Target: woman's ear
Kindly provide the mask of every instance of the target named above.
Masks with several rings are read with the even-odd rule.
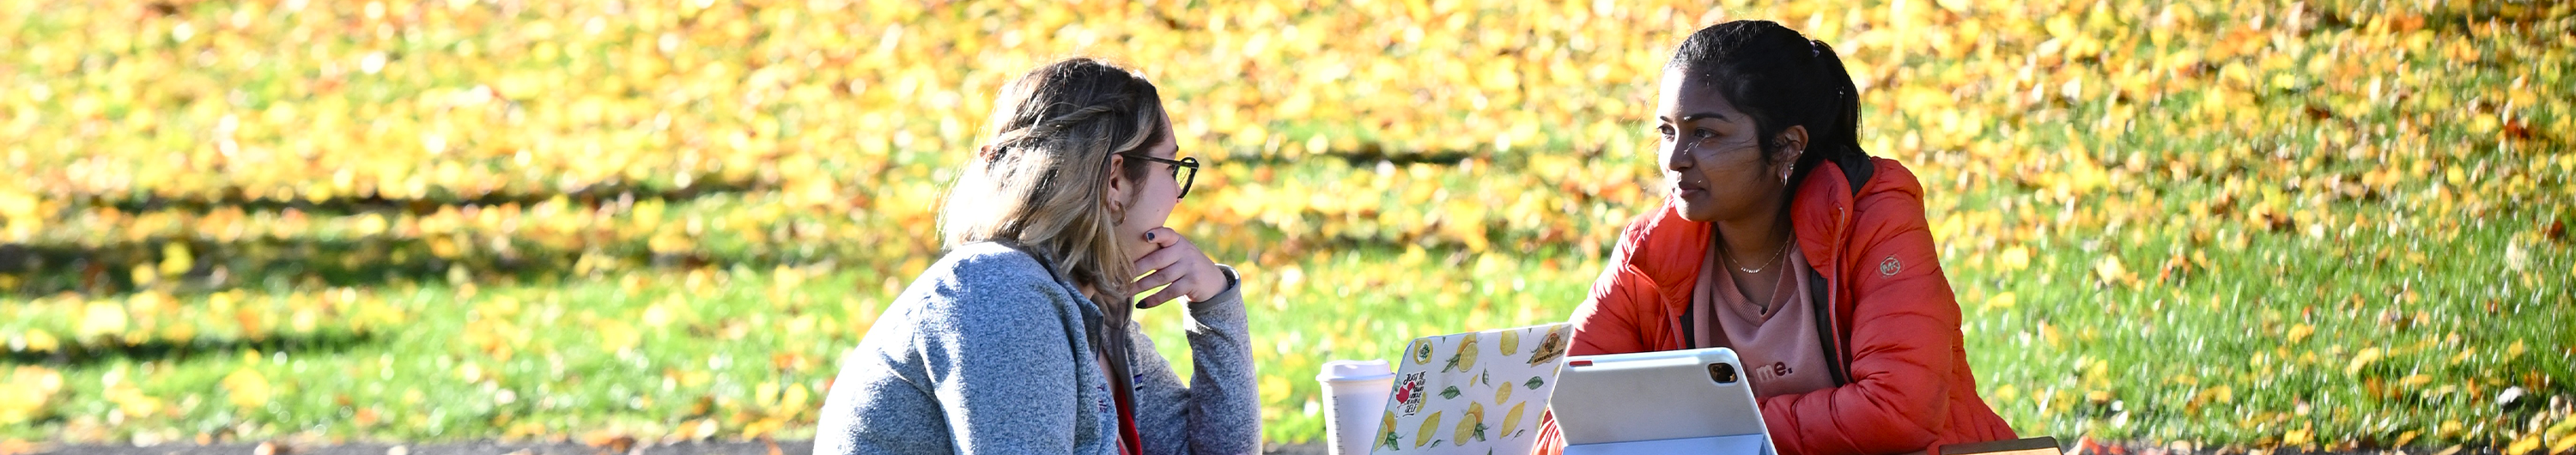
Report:
[[[1112,154],[1106,172],[1108,178],[1106,202],[1113,213],[1123,213],[1123,204],[1128,200],[1127,193],[1132,183],[1127,181],[1119,170],[1123,169],[1124,161],[1124,156]]]
[[[1801,125],[1793,125],[1783,130],[1775,140],[1786,153],[1779,154],[1778,162],[1772,164],[1785,168],[1793,167],[1802,154],[1808,151],[1808,131]]]

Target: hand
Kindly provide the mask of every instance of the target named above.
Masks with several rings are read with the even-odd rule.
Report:
[[[1146,232],[1156,249],[1139,259],[1133,266],[1140,273],[1151,272],[1133,283],[1131,289],[1143,290],[1168,285],[1159,292],[1146,297],[1137,304],[1137,308],[1154,308],[1177,298],[1187,297],[1193,302],[1208,300],[1227,289],[1229,280],[1210,258],[1192,243],[1171,229],[1158,227]]]

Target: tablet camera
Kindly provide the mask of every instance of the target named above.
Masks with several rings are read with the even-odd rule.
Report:
[[[1707,366],[1711,379],[1719,384],[1731,384],[1738,381],[1738,373],[1736,369],[1733,365],[1724,363],[1710,363]]]

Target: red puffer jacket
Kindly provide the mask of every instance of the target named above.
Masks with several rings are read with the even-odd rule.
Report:
[[[1873,171],[1859,192],[1853,191],[1841,167],[1827,161],[1803,180],[1790,210],[1798,246],[1823,281],[1832,336],[1822,340],[1831,358],[1840,360],[1835,388],[1762,398],[1759,406],[1780,453],[1792,455],[1879,455],[1931,450],[1940,445],[2016,438],[2015,433],[1979,396],[1962,345],[1960,308],[1941,270],[1926,218],[1922,186],[1905,167],[1889,159],[1871,159]],[[1609,266],[1573,317],[1572,356],[1685,349],[1681,321],[1712,239],[1710,224],[1685,221],[1667,200],[1666,206],[1627,225]],[[1541,433],[1541,453],[1557,453],[1563,443],[1551,418]]]

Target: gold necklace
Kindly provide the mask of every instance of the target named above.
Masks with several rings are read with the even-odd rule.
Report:
[[[1780,248],[1775,253],[1775,257],[1760,267],[1748,269],[1740,266],[1733,266],[1738,270],[1744,273],[1751,274],[1758,274],[1774,266],[1785,257],[1785,253],[1790,247],[1791,241],[1784,241]],[[1725,255],[1731,266],[1732,260],[1731,255]],[[1788,240],[1795,240],[1793,236]]]

